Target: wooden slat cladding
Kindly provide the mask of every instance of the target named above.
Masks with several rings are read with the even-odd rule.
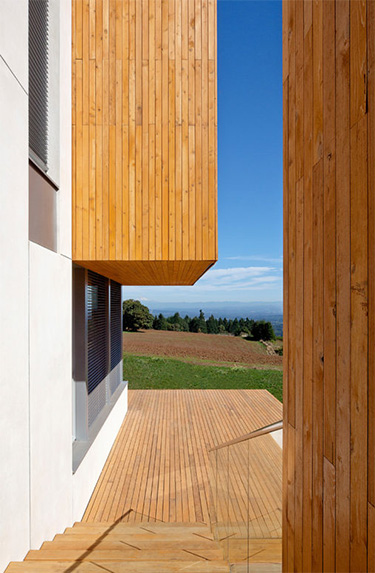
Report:
[[[130,278],[121,269],[121,261],[142,263],[145,270],[149,266],[153,282],[140,284],[166,284],[166,276],[180,284],[191,284],[217,260],[217,112],[216,0],[73,0],[73,167],[73,259],[81,264],[93,262],[97,271],[128,285]],[[183,270],[187,265],[190,270],[188,277],[176,273],[176,269]]]
[[[375,323],[375,6],[374,0],[315,0],[311,1],[283,0],[284,163],[284,402],[283,571],[375,571],[375,361],[374,357]]]
[[[82,266],[105,276],[111,276],[112,280],[119,282],[124,285],[191,285],[207,271],[207,261],[101,261],[88,261],[79,261]]]

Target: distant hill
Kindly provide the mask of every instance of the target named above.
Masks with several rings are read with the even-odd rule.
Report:
[[[187,314],[192,317],[198,315],[201,308],[207,317],[212,314],[217,318],[226,318],[230,319],[239,318],[248,318],[256,320],[265,320],[269,321],[273,324],[276,335],[282,335],[283,325],[283,315],[282,302],[235,302],[231,301],[215,302],[175,302],[143,301],[153,315],[161,313],[167,317],[172,315],[178,311],[183,317]]]

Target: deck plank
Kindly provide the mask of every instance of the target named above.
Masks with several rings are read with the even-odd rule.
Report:
[[[129,509],[133,510],[125,519],[131,521],[149,521],[210,523],[211,500],[216,493],[210,479],[211,472],[209,457],[210,448],[281,419],[283,406],[266,390],[129,390],[129,409],[82,520],[89,523],[110,522],[120,519]],[[277,508],[281,507],[280,483],[281,479],[281,454],[278,446],[269,435],[251,442],[250,465],[248,472],[249,454],[246,443],[233,448],[230,458],[231,491],[238,499],[229,506],[230,519],[239,522],[238,516],[245,517],[249,511],[254,514],[257,535],[266,538],[279,536],[281,515]],[[251,489],[251,503],[247,502],[247,487]],[[227,457],[221,454],[224,466]]]

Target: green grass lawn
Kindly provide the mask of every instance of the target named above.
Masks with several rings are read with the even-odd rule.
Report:
[[[266,389],[282,402],[282,372],[277,370],[262,370],[239,367],[221,367],[198,364],[192,364],[170,358],[154,356],[137,356],[124,353],[124,379],[129,381],[129,389],[215,389]]]

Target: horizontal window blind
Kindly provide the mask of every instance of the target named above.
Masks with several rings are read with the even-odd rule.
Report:
[[[41,167],[46,171],[48,166],[48,27],[49,11],[48,0],[29,0],[29,145],[31,158]]]
[[[121,286],[118,282],[111,281],[110,292],[110,322],[111,356],[111,370],[121,361],[122,357],[122,319],[121,296]]]
[[[87,317],[88,359],[88,393],[90,394],[106,376],[108,372],[108,310],[107,289],[108,279],[91,271],[88,271],[87,300]]]
[[[88,423],[90,427],[106,403],[106,396],[105,379],[108,373],[108,365],[109,361],[108,350],[109,335],[108,328],[108,279],[89,270],[87,276],[86,308],[87,318],[87,376],[88,398]]]
[[[85,377],[87,382],[84,409],[85,420],[89,430],[120,384],[122,379],[121,363],[122,355],[122,308],[121,285],[92,271],[81,269],[84,273],[84,279],[77,269],[74,275],[77,287],[74,291],[73,300],[75,328],[74,333],[74,380],[77,374],[80,382]]]

